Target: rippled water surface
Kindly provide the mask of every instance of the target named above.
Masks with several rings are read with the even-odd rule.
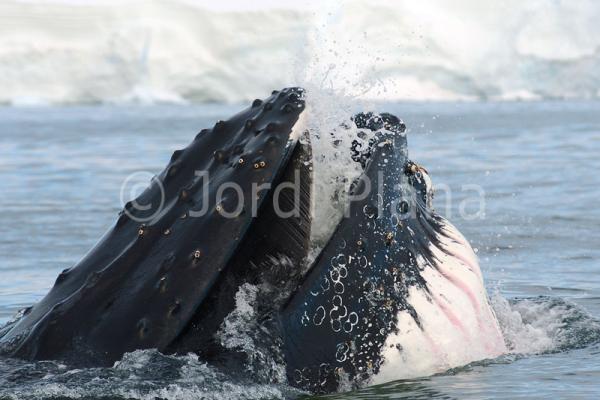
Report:
[[[600,398],[600,252],[600,212],[596,206],[600,193],[600,102],[550,102],[546,103],[471,103],[387,104],[380,107],[402,117],[409,128],[410,156],[428,169],[438,189],[435,208],[449,217],[477,249],[488,287],[508,342],[515,354],[461,368],[426,379],[399,382],[331,397],[345,399],[402,398]],[[164,168],[173,151],[187,144],[199,130],[237,111],[237,106],[83,107],[55,108],[0,108],[0,324],[9,320],[18,310],[39,300],[52,285],[58,272],[76,263],[112,223],[121,207],[121,185],[133,173],[145,170],[144,180]],[[53,397],[222,398],[271,398],[294,397],[300,395],[283,384],[237,380],[222,375],[194,357],[169,357],[149,351],[129,354],[113,368],[74,370],[58,363],[30,363],[0,358],[0,397],[27,398]]]

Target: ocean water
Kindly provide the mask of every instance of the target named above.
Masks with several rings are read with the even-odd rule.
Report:
[[[449,218],[476,247],[489,292],[511,353],[496,360],[486,360],[430,377],[396,382],[351,393],[330,395],[334,399],[418,398],[503,399],[551,397],[577,399],[600,397],[600,212],[595,204],[600,195],[600,102],[591,101],[542,101],[538,102],[454,102],[420,103],[394,102],[376,104],[376,111],[389,111],[403,118],[407,125],[410,157],[427,168],[437,188],[435,207]],[[0,325],[8,321],[21,309],[39,300],[49,289],[60,271],[75,264],[112,224],[124,201],[166,165],[172,152],[190,142],[199,130],[238,111],[238,105],[158,105],[152,106],[98,105],[94,106],[22,107],[0,107]],[[265,373],[250,370],[248,380],[230,378],[191,355],[183,357],[164,356],[154,351],[131,352],[113,367],[75,370],[56,362],[31,363],[0,358],[0,398],[66,398],[265,399],[306,396],[277,381],[277,367]]]

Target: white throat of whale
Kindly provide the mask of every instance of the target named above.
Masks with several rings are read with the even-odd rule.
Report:
[[[408,301],[419,317],[420,328],[408,312],[402,311],[397,314],[399,332],[388,337],[383,349],[384,361],[378,373],[373,376],[372,384],[379,384],[394,380],[427,376],[484,359],[492,359],[508,352],[497,318],[489,301],[476,255],[468,242],[463,236],[451,223],[441,218],[444,234],[438,235],[439,241],[429,247],[436,261],[434,265],[423,257],[416,257],[429,292],[416,287],[409,288]]]
[[[424,188],[424,202],[418,203],[424,216],[435,219],[437,226],[429,233],[434,236],[423,250],[430,256],[416,255],[416,261],[425,286],[409,286],[406,300],[409,309],[398,310],[396,317],[396,329],[388,335],[380,351],[381,362],[368,379],[358,385],[378,384],[400,379],[428,376],[484,359],[495,358],[508,352],[495,313],[490,305],[477,258],[470,244],[450,222],[436,214],[433,209],[433,182],[426,169],[419,166],[414,172]],[[351,183],[361,175],[363,169],[352,159],[350,144],[360,130],[350,119],[323,126],[322,114],[317,116],[317,122],[311,121],[313,108],[308,100],[307,106],[302,115],[302,129],[308,130],[312,147],[313,159],[312,229],[313,255],[311,261],[318,256],[332,236],[341,219],[347,200],[346,196]],[[343,379],[343,372],[338,378],[339,390],[355,388],[357,383]],[[341,342],[337,349],[345,349],[347,345]],[[318,307],[314,316],[308,315],[313,321],[318,315]],[[349,344],[347,355],[354,351]],[[408,227],[409,234],[416,234]]]

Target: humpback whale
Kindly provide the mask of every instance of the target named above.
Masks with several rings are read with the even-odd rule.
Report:
[[[351,121],[367,140],[356,140],[352,146],[352,159],[361,166],[363,173],[351,186],[344,216],[316,257],[311,257],[312,208],[319,207],[313,196],[311,133],[306,127],[307,110],[304,90],[289,87],[258,101],[231,118],[201,131],[188,147],[174,152],[168,165],[139,197],[126,204],[112,227],[77,265],[60,273],[48,294],[0,332],[0,354],[31,360],[60,360],[74,366],[110,366],[130,351],[155,348],[164,353],[196,353],[206,361],[234,370],[241,357],[215,337],[234,308],[236,295],[247,284],[275,287],[270,304],[261,316],[265,333],[281,353],[290,385],[317,393],[417,376],[433,368],[440,371],[481,359],[496,357],[506,352],[503,337],[487,296],[477,259],[467,240],[432,208],[433,187],[427,170],[409,159],[404,122],[390,114],[360,113]]]

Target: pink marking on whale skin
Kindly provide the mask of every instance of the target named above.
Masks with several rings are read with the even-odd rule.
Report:
[[[483,278],[479,265],[474,263],[462,254],[458,252],[452,251],[451,247],[447,245],[442,244],[443,247],[449,255],[457,259],[479,278],[482,280]],[[459,245],[463,245],[461,243],[455,242]]]
[[[492,324],[483,322],[483,311],[476,295],[466,283],[454,276],[449,271],[442,269],[443,262],[441,259],[436,269],[439,273],[467,295],[474,309],[478,327],[482,334],[481,335],[486,352],[492,356],[498,356],[507,352],[505,341],[492,310],[490,310]],[[454,249],[443,240],[440,240],[440,244],[444,247],[440,249],[444,252],[444,257],[454,257],[463,264],[483,282],[483,276],[475,255],[470,244],[462,234],[447,220],[442,221],[446,224],[442,228],[443,234],[458,246],[463,246],[465,250],[473,252],[474,261]]]
[[[455,286],[465,293],[469,299],[475,311],[479,315],[481,305],[480,304],[475,294],[469,286],[463,281],[444,270],[442,266],[439,264],[437,269],[440,274],[449,281]]]
[[[494,327],[490,327],[486,324],[483,323],[481,306],[474,292],[470,289],[466,283],[443,270],[444,269],[438,266],[438,270],[441,275],[466,294],[470,302],[474,309],[478,329],[484,334],[480,335],[484,338],[484,345],[485,349],[488,353],[497,355],[504,354],[506,350],[503,337],[498,328],[494,323]]]
[[[433,297],[435,302],[442,311],[446,316],[449,321],[457,328],[458,328],[466,339],[470,339],[470,334],[460,320],[454,313],[444,302],[439,296],[434,294]]]
[[[482,320],[481,308],[480,304],[475,295],[468,285],[461,280],[449,274],[440,267],[438,267],[439,273],[448,280],[455,286],[464,292],[467,296],[474,310],[475,316],[477,322],[477,326],[480,331],[484,331],[484,324]]]
[[[441,229],[442,231],[441,235],[445,236],[453,242],[455,246],[463,247],[465,251],[472,252],[474,259],[470,259],[470,258],[451,248],[454,247],[446,243],[443,239],[439,238],[439,247],[447,254],[461,261],[469,270],[475,274],[483,281],[483,277],[471,245],[457,229],[447,220],[443,220],[444,224]]]

